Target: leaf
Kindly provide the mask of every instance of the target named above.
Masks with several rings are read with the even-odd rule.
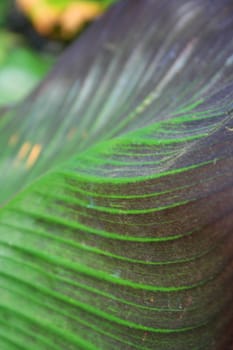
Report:
[[[1,261],[0,337],[2,349],[87,349],[216,350],[232,348],[232,323],[233,191],[232,180],[233,158],[233,104],[233,55],[233,10],[231,1],[182,1],[125,0],[116,5],[100,20],[93,25],[64,55],[53,71],[30,97],[14,108],[3,111],[0,118],[1,138],[1,209],[0,213]]]
[[[9,5],[12,5],[10,4],[9,4],[9,0],[8,1],[6,0],[2,0],[0,4],[0,25],[6,24],[5,23],[7,12],[9,9]]]

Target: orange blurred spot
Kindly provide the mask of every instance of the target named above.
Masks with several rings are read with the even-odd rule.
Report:
[[[31,147],[31,144],[28,142],[27,142],[23,144],[19,151],[17,156],[17,160],[23,160],[25,158],[29,151]]]
[[[43,147],[39,144],[35,144],[37,145],[34,145],[28,157],[26,164],[26,168],[30,168],[34,165],[38,158],[41,152],[42,148]]]
[[[38,1],[39,0],[16,0],[16,1],[18,5],[23,11],[28,12],[34,7],[32,6],[35,6]]]
[[[60,13],[60,11],[45,4],[41,4],[40,6],[36,6],[31,13],[31,18],[37,31],[43,35],[46,35],[52,32],[54,27],[57,25],[58,20]]]
[[[50,5],[46,0],[16,0],[18,5],[20,9],[28,15],[32,21],[37,31],[43,35],[43,34],[47,34],[51,32],[57,22],[57,18],[59,17],[61,10],[55,6]]]
[[[94,2],[87,2],[83,1],[81,2],[71,3],[65,10],[61,15],[59,22],[61,26],[63,35],[69,37],[71,36],[80,28],[87,22],[90,21],[96,17],[103,13],[104,10],[102,5]]]
[[[16,144],[17,143],[19,139],[19,135],[18,134],[15,134],[11,135],[9,139],[8,144],[12,146]]]
[[[61,35],[66,38],[70,37],[87,22],[90,21],[101,14],[104,10],[104,6],[95,1],[67,1],[67,5],[63,6],[57,4],[51,5],[48,0],[16,0],[18,5],[20,9],[28,15],[32,21],[37,31],[43,35],[47,35],[52,33],[58,26],[61,31]]]

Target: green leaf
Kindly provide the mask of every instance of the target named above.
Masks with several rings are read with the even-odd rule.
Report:
[[[8,11],[9,11],[10,6],[12,6],[12,1],[10,0],[2,0],[0,4],[0,26],[4,24],[5,24]]]
[[[1,139],[0,177],[1,189],[0,231],[1,247],[0,284],[1,288],[0,309],[0,340],[2,349],[84,349],[209,350],[232,349],[233,216],[233,184],[232,180],[233,160],[233,38],[232,1],[182,1],[124,0],[114,7],[88,30],[64,55],[55,68],[38,88],[24,101],[13,108],[2,111],[0,119]]]
[[[53,59],[37,54],[21,43],[18,37],[6,31],[0,31],[0,105],[7,104],[19,101],[31,92],[31,91],[47,73],[52,64]]]

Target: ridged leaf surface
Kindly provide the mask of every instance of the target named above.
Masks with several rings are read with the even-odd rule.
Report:
[[[184,0],[124,0],[112,8],[103,18],[98,21],[67,51],[47,78],[28,99],[13,108],[2,110],[0,120],[0,170],[1,191],[0,228],[0,345],[3,350],[15,349],[56,350],[72,349],[101,350],[145,350],[220,350],[232,349],[233,229],[233,79],[233,1]]]

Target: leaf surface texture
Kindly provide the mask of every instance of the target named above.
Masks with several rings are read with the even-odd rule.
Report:
[[[1,288],[0,313],[0,338],[2,349],[91,349],[204,350],[231,349],[232,327],[233,188],[232,184],[233,156],[233,9],[231,1],[125,0],[116,5],[89,29],[64,55],[54,69],[29,98],[16,106],[3,111],[0,118],[1,146],[0,242],[1,246],[0,284]]]

